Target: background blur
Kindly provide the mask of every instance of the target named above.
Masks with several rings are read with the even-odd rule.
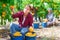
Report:
[[[6,20],[7,21],[11,22],[12,20],[11,16],[12,14],[11,8],[14,8],[15,12],[18,12],[18,10],[23,10],[25,6],[25,5],[30,4],[36,8],[37,9],[36,12],[37,16],[43,18],[45,18],[47,13],[47,8],[52,8],[54,13],[54,15],[57,19],[59,17],[60,13],[60,0],[0,0],[0,25],[5,25],[6,24]],[[34,12],[33,11],[33,13],[34,13]]]

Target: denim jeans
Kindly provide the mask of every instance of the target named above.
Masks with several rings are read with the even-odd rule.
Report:
[[[28,32],[28,27],[24,27],[20,28],[20,26],[16,24],[12,23],[10,26],[10,33],[13,34],[18,31],[22,33],[23,35]]]

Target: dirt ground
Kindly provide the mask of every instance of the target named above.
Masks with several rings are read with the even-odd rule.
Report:
[[[59,26],[52,26],[48,28],[35,29],[35,31],[37,35],[37,40],[60,40],[60,24],[59,24]],[[6,38],[0,38],[0,40],[8,40],[9,39],[9,37]],[[60,22],[59,22],[60,23]],[[1,36],[1,35],[0,35]]]
[[[60,40],[60,27],[53,27],[49,28],[37,29],[35,31],[37,34],[38,40],[46,39],[47,40]]]
[[[37,35],[37,40],[60,40],[60,27],[52,27],[50,28],[45,28],[39,29],[35,29],[35,31]],[[0,38],[0,40],[7,40],[9,38]]]

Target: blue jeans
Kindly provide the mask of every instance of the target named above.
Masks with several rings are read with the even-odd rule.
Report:
[[[10,25],[10,33],[13,34],[17,31],[22,32],[20,33],[24,34],[28,32],[28,27],[24,27],[20,28],[20,26],[16,24],[12,23],[12,25]]]

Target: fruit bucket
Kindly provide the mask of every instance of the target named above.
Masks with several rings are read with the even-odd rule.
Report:
[[[24,37],[23,36],[20,36],[16,37],[11,37],[11,40],[24,40]]]
[[[34,32],[30,33],[32,32],[28,32],[25,36],[25,40],[36,40],[36,33]]]
[[[39,27],[39,23],[34,23],[33,25],[35,29],[38,29]]]
[[[42,25],[43,28],[46,28],[47,27],[47,23],[45,22],[43,22]]]
[[[26,36],[26,38],[25,36],[26,40],[36,40],[36,36],[32,37],[30,37]]]

